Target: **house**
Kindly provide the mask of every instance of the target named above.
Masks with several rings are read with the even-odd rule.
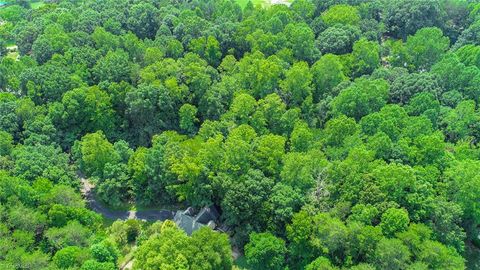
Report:
[[[184,210],[177,211],[174,217],[174,221],[178,227],[183,229],[188,235],[190,235],[195,231],[203,227],[207,226],[213,229],[215,229],[217,225],[216,223],[219,218],[219,213],[215,208],[211,206],[212,207],[203,207],[196,215],[194,209],[190,207]]]

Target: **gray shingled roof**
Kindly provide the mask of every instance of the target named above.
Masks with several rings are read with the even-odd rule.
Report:
[[[187,235],[191,235],[195,231],[207,225],[211,221],[215,221],[219,218],[219,214],[214,208],[210,207],[204,207],[196,216],[192,216],[188,210],[182,211],[177,211],[174,218],[175,223],[187,233]]]

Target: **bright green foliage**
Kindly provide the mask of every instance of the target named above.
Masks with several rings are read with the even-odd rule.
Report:
[[[308,98],[312,99],[312,83],[313,77],[311,73],[307,63],[303,62],[298,62],[293,65],[285,74],[285,79],[280,83],[280,87],[282,90],[282,95],[287,102],[287,105],[294,106],[299,106]]]
[[[380,269],[394,270],[397,269],[405,269],[410,262],[410,253],[408,249],[400,240],[396,239],[391,239],[383,238],[378,244],[375,253],[375,265]]]
[[[316,259],[311,263],[304,268],[307,270],[334,270],[339,268],[335,267],[334,267],[328,259],[329,258],[322,257],[320,257]]]
[[[292,50],[294,57],[300,60],[307,61],[311,63],[318,58],[318,52],[314,44],[315,35],[309,26],[304,23],[299,24],[288,24],[284,30],[288,45]]]
[[[286,252],[285,241],[276,237],[269,233],[251,233],[250,236],[250,241],[245,247],[245,255],[249,264],[259,269],[283,269],[284,265]]]
[[[352,71],[355,76],[360,76],[365,74],[369,74],[375,70],[380,64],[380,48],[376,42],[367,41],[366,39],[361,39],[354,43],[353,47],[352,58],[353,63],[352,67]]]
[[[197,112],[197,108],[194,106],[189,104],[185,104],[180,107],[179,114],[179,119],[180,117],[179,124],[180,128],[187,133],[192,133],[196,130],[195,129],[196,122],[198,122],[198,118],[196,116]]]
[[[57,252],[53,258],[53,261],[58,268],[63,269],[67,269],[72,268],[76,266],[81,265],[82,260],[83,260],[87,257],[85,251],[78,247],[74,246],[69,246]]]
[[[13,148],[13,138],[11,134],[5,131],[0,131],[0,156],[2,156],[9,155],[11,152]]]
[[[52,112],[55,121],[59,121],[58,125],[65,131],[65,140],[67,143],[71,143],[87,133],[95,132],[99,130],[103,131],[106,134],[110,135],[114,126],[115,121],[110,97],[103,91],[96,87],[92,87],[88,88],[79,88],[66,92],[62,99],[61,108],[59,105],[58,111]]]
[[[449,39],[443,36],[443,34],[441,30],[437,28],[423,28],[416,32],[414,36],[409,36],[405,45],[410,55],[410,61],[413,66],[418,70],[428,70],[432,65],[438,61],[449,47]]]
[[[408,214],[405,210],[401,209],[390,208],[382,215],[381,220],[380,227],[382,228],[382,232],[387,236],[392,236],[396,233],[402,232],[402,231],[406,230],[410,221],[408,215]]]
[[[230,249],[228,240],[226,235],[217,233],[208,228],[203,228],[196,232],[190,237],[170,222],[166,221],[163,225],[159,234],[155,234],[148,239],[135,253],[136,262],[133,269],[158,269],[159,265],[163,269],[223,269],[228,270],[232,268],[232,260],[230,254]]]
[[[314,102],[318,102],[320,99],[332,94],[333,88],[346,79],[346,77],[343,72],[344,68],[338,56],[331,54],[327,54],[323,56],[313,65],[311,70],[313,75],[313,84],[315,87],[313,93],[313,98]]]
[[[103,171],[107,163],[115,163],[119,158],[117,154],[114,149],[113,145],[106,139],[104,134],[100,131],[95,133],[85,135],[82,139],[79,144],[79,149],[81,157],[80,162],[83,170],[90,175],[94,175],[99,176],[103,175]]]
[[[332,109],[335,114],[344,114],[347,116],[352,117],[358,120],[362,117],[378,110],[383,107],[386,103],[389,87],[387,82],[382,80],[369,80],[361,78],[357,80],[350,86],[342,90],[339,95],[332,100]]]
[[[356,7],[347,5],[335,5],[330,7],[327,11],[323,12],[321,16],[324,22],[329,26],[333,26],[337,24],[358,25],[360,21],[360,16],[358,11]]]

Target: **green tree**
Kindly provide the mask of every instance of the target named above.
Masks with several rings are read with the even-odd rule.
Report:
[[[402,1],[388,2],[385,8],[385,25],[389,33],[395,37],[406,39],[408,35],[414,34],[418,29],[426,27],[431,27],[435,26],[440,27],[445,23],[444,12],[441,7],[441,1],[432,1],[434,2],[420,0],[414,1],[400,0]]]
[[[344,54],[351,52],[354,43],[360,36],[360,28],[348,25],[336,25],[326,29],[326,30],[319,34],[315,43],[316,47],[324,54],[330,53],[339,55]]]
[[[154,38],[159,26],[157,18],[159,16],[159,12],[157,8],[150,3],[138,3],[131,6],[128,11],[130,15],[127,21],[127,25],[129,30],[133,31],[138,37],[142,39],[147,38]]]
[[[74,246],[69,246],[62,249],[55,253],[53,257],[53,261],[58,268],[63,269],[67,269],[72,268],[78,266],[82,264],[83,260],[87,258],[88,254],[87,253],[86,255],[84,250],[78,247]]]
[[[276,237],[270,233],[251,233],[250,236],[250,241],[245,247],[245,255],[249,264],[259,269],[283,269],[285,261],[286,249],[284,240]]]
[[[402,269],[406,269],[406,268],[410,262],[410,257],[411,255],[408,249],[400,240],[393,238],[392,239],[382,238],[378,244],[375,253],[375,265],[380,269],[393,270]]]
[[[353,48],[352,56],[353,58],[353,62],[352,71],[355,76],[359,76],[372,73],[380,64],[380,49],[379,45],[375,42],[367,40],[363,38],[358,41],[354,43]]]
[[[319,257],[305,267],[305,270],[333,270],[338,269],[338,268],[332,265],[328,258],[324,257]]]
[[[313,96],[313,101],[318,102],[322,99],[328,96],[334,96],[332,92],[335,86],[336,86],[348,78],[343,74],[344,68],[338,56],[331,54],[324,55],[312,66],[311,71],[313,75],[313,83],[314,87]]]
[[[329,7],[329,9],[322,13],[321,16],[323,20],[327,26],[333,26],[337,24],[354,25],[358,25],[360,21],[360,15],[356,7],[348,5],[336,5]]]
[[[389,87],[388,83],[383,80],[370,80],[361,78],[356,80],[352,85],[342,90],[339,95],[334,98],[331,103],[333,112],[336,114],[344,114],[347,116],[352,117],[358,120],[364,116],[373,112],[380,110],[386,103]]]
[[[390,208],[386,212],[382,214],[380,226],[382,228],[382,232],[387,236],[393,236],[397,233],[406,230],[410,221],[408,215],[408,214],[405,210],[401,209]]]
[[[308,98],[312,98],[312,83],[313,77],[308,66],[307,62],[297,62],[286,72],[285,76],[285,80],[280,82],[280,87],[282,90],[283,99],[287,101],[287,105],[294,106],[299,106]]]
[[[196,123],[200,120],[196,117],[197,113],[197,108],[194,106],[190,104],[185,104],[180,107],[179,114],[179,125],[182,130],[187,133],[191,134],[195,132],[196,128]]]
[[[293,24],[291,23],[286,26],[284,30],[289,45],[292,49],[294,57],[300,60],[306,61],[310,63],[314,62],[318,57],[319,53],[317,49],[314,45],[315,36],[312,30],[308,25],[303,23],[297,24]]]
[[[64,94],[61,106],[51,108],[51,114],[54,121],[61,129],[65,131],[64,139],[67,144],[72,143],[75,139],[79,139],[83,135],[101,130],[107,135],[111,136],[114,128],[115,120],[114,112],[112,108],[111,100],[107,93],[95,86],[93,87],[84,87],[71,90]]]
[[[0,131],[0,156],[5,156],[10,154],[13,148],[13,136],[9,133],[5,131],[1,130],[3,131]]]
[[[147,270],[160,268],[165,269],[222,269],[226,270],[232,268],[232,260],[230,254],[231,253],[228,241],[226,235],[213,232],[208,228],[203,228],[196,232],[190,237],[188,236],[171,222],[167,221],[162,227],[159,233],[152,235],[147,241],[143,243],[135,253],[136,262],[133,269],[143,269]]]
[[[431,69],[429,68],[439,60],[440,60],[443,55],[449,47],[449,41],[448,37],[444,37],[442,32],[440,29],[433,27],[419,29],[413,36],[409,36],[405,45],[410,55],[410,61],[413,66],[418,70],[422,71]]]
[[[95,82],[101,82],[105,81],[110,82],[119,82],[123,81],[130,82],[132,77],[133,68],[128,55],[125,51],[119,49],[115,51],[109,51],[105,56],[101,58],[93,68],[92,72]]]
[[[104,134],[100,131],[85,135],[80,142],[78,150],[80,155],[80,159],[79,160],[81,169],[88,175],[100,176],[100,177],[104,175],[104,169],[107,163],[114,163],[118,162],[119,158],[118,154],[116,153],[112,144],[106,139]]]

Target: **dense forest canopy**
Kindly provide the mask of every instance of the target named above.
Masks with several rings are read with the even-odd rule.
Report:
[[[346,269],[363,270],[480,269],[480,2],[466,0],[296,0],[278,4],[229,0],[54,0],[44,2],[15,0],[0,6],[0,270],[112,270],[125,266],[140,270],[300,269],[311,270]],[[111,209],[139,208],[174,209],[216,207],[227,234],[204,227],[189,236],[172,221],[108,220],[89,208],[81,192],[81,175],[95,185],[95,196]],[[241,257],[232,259],[232,248]]]

